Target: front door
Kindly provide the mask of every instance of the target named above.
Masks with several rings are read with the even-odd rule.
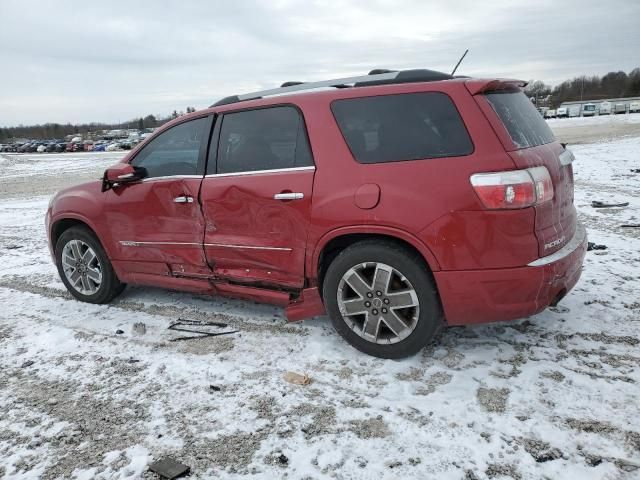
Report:
[[[304,264],[312,196],[313,180],[315,170],[302,115],[294,106],[276,106],[267,108],[226,113],[213,135],[206,175],[201,188],[201,199],[205,222],[204,250],[208,261],[217,277],[248,283],[268,284],[298,288],[304,284]]]
[[[204,162],[208,136],[212,121],[212,117],[204,117],[180,123],[161,133],[136,154],[130,164],[147,169],[147,176],[140,182],[115,187],[106,193],[105,217],[116,247],[113,260],[121,268],[131,274],[210,276],[211,272],[203,252],[204,220],[198,201],[198,195],[204,172]]]

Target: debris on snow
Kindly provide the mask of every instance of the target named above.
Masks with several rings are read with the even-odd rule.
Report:
[[[593,242],[588,242],[587,251],[598,250],[606,250],[607,248],[607,246],[606,245],[602,245],[596,244]]]
[[[206,327],[227,328],[230,326],[226,323],[210,321],[191,320],[179,318],[176,322],[171,323],[168,329],[175,331],[191,333],[195,333],[196,335],[172,338],[170,341],[174,342],[179,341],[205,338],[206,337],[212,337],[233,334],[239,331],[235,330],[220,332],[206,330]],[[193,326],[200,327],[197,329],[182,328],[185,326]]]
[[[594,208],[608,208],[621,207],[625,207],[629,205],[629,202],[615,203],[608,203],[601,201],[592,201],[590,205]]]
[[[286,372],[283,376],[284,380],[290,384],[301,385],[307,385],[311,383],[310,377],[306,374],[301,374],[293,372]]]
[[[183,464],[169,457],[166,457],[149,465],[149,470],[169,480],[172,480],[188,474],[190,471],[190,467]]]

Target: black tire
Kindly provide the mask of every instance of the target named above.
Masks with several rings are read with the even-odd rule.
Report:
[[[64,231],[59,238],[55,247],[55,253],[56,265],[61,279],[70,293],[77,299],[84,302],[96,304],[103,304],[108,303],[121,293],[127,285],[119,281],[107,256],[100,242],[92,231],[86,227],[78,226],[74,226]],[[64,272],[62,262],[62,255],[64,246],[72,240],[79,240],[90,246],[95,253],[101,269],[102,276],[102,280],[96,292],[90,295],[82,293],[74,288]]]
[[[444,324],[440,301],[432,275],[421,256],[392,241],[376,240],[365,240],[352,245],[343,250],[329,265],[323,283],[323,301],[335,329],[345,340],[358,350],[373,356],[390,359],[402,358],[416,354],[437,336]],[[400,272],[412,285],[419,303],[419,312],[414,330],[405,338],[394,343],[382,344],[367,340],[351,329],[341,314],[338,303],[338,290],[342,278],[351,268],[369,262],[383,263]]]

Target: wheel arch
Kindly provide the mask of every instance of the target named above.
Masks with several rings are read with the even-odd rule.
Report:
[[[325,234],[318,242],[315,248],[308,271],[313,280],[321,287],[326,269],[332,260],[344,249],[362,240],[377,239],[392,241],[417,254],[423,259],[426,265],[432,272],[439,271],[440,267],[435,257],[426,245],[409,233],[394,228],[380,227],[373,228],[367,227],[351,227],[338,229]]]
[[[107,254],[108,258],[112,258],[111,252],[109,251],[108,246],[100,237],[96,229],[89,220],[79,215],[73,214],[67,214],[53,219],[51,223],[49,234],[51,249],[52,253],[54,253],[57,242],[61,235],[67,230],[75,226],[82,226],[88,229],[95,236],[102,246]]]

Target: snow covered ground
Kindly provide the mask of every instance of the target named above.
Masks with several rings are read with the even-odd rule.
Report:
[[[596,140],[604,142],[615,139],[622,138],[629,138],[638,137],[640,130],[640,113],[633,113],[631,114],[609,115],[590,117],[583,117],[552,119],[547,120],[549,125],[560,140],[575,145],[575,144],[592,143]]]
[[[51,193],[65,183],[96,177],[105,166],[119,158],[115,154],[10,156],[0,162],[0,478],[20,479],[35,478],[157,478],[146,470],[150,461],[169,455],[192,467],[192,478],[317,479],[625,479],[640,478],[640,230],[619,228],[622,223],[640,223],[640,175],[629,170],[640,167],[640,130],[635,137],[575,146],[576,204],[593,242],[608,245],[608,250],[588,252],[582,280],[558,307],[517,322],[448,329],[438,344],[407,360],[387,361],[362,355],[339,338],[325,317],[288,325],[279,307],[144,288],[130,288],[110,306],[97,306],[76,302],[66,293],[49,258],[42,219]],[[239,333],[196,340],[170,342],[183,334],[166,329],[177,318],[225,322]],[[285,382],[282,375],[288,370],[309,374],[312,384],[300,387]],[[591,200],[630,201],[627,208],[592,209]]]

